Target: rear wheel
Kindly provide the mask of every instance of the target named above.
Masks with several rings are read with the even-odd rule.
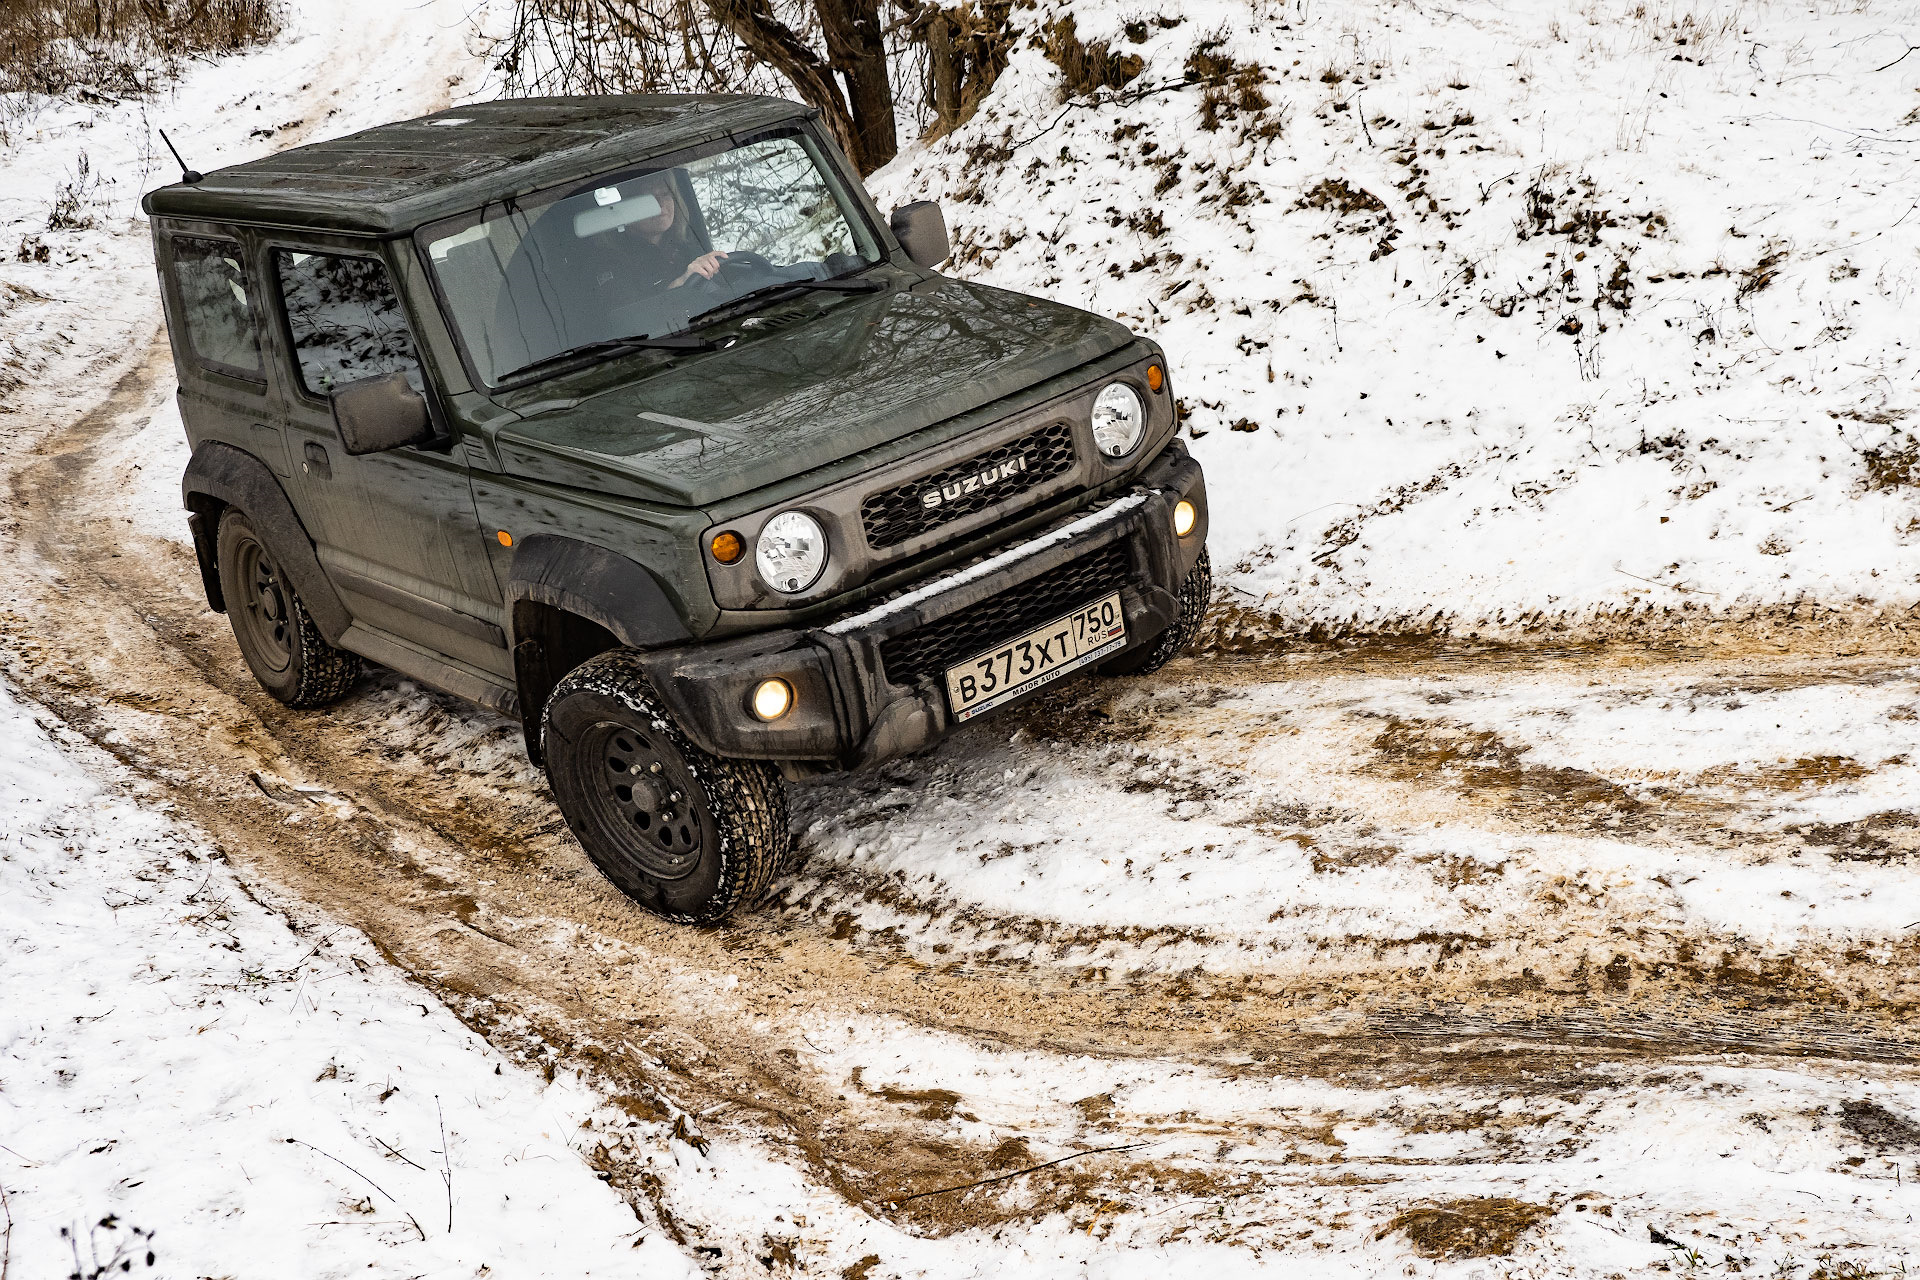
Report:
[[[567,823],[595,865],[622,891],[653,913],[680,923],[713,924],[756,901],[791,852],[785,798],[777,771],[763,762],[721,759],[701,750],[679,730],[658,700],[634,654],[616,649],[591,660],[562,679],[547,703],[541,728],[548,777]]]
[[[278,700],[294,708],[313,708],[335,701],[351,687],[359,672],[358,658],[325,642],[280,566],[243,512],[230,509],[223,514],[218,526],[217,561],[228,617],[244,660],[262,687]]]
[[[1142,675],[1158,670],[1186,649],[1197,635],[1212,595],[1213,585],[1209,553],[1203,548],[1196,563],[1183,581],[1179,598],[1180,611],[1176,621],[1152,639],[1099,666],[1102,675]]]

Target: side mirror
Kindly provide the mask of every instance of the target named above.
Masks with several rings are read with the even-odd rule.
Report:
[[[932,201],[916,201],[895,209],[890,216],[891,229],[912,261],[924,268],[932,268],[951,257],[949,236],[943,213],[938,204]]]
[[[357,381],[332,393],[331,400],[334,418],[344,449],[350,455],[363,455],[431,441],[435,434],[425,397],[410,385],[405,372],[395,372],[374,378]]]

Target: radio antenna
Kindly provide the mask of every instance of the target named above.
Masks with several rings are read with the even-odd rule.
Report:
[[[159,135],[182,170],[182,182],[188,184],[196,184],[203,180],[203,175],[199,172],[188,167],[166,134],[164,130],[159,130]]]

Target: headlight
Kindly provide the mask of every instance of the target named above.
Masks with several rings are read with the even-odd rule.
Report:
[[[1140,398],[1132,388],[1123,383],[1116,382],[1108,385],[1097,395],[1091,415],[1094,439],[1099,450],[1108,457],[1119,458],[1131,452],[1140,442],[1144,425],[1144,409]]]
[[[755,562],[762,579],[777,590],[789,593],[803,592],[819,578],[825,567],[828,552],[826,535],[816,520],[802,512],[786,510],[772,518],[759,534]]]

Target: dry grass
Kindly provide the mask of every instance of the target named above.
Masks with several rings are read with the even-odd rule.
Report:
[[[1863,482],[1867,489],[1883,491],[1920,487],[1920,436],[1910,431],[1899,431],[1878,445],[1861,450],[1860,456],[1864,471]]]
[[[1380,1234],[1396,1231],[1404,1232],[1418,1253],[1425,1257],[1457,1259],[1508,1255],[1521,1235],[1555,1212],[1551,1207],[1507,1198],[1474,1198],[1409,1209],[1396,1216]]]
[[[1063,93],[1068,99],[1089,96],[1101,88],[1120,89],[1137,77],[1144,71],[1144,59],[1134,54],[1114,54],[1105,41],[1083,42],[1078,36],[1074,18],[1070,14],[1049,24],[1046,32],[1045,55],[1060,68],[1063,78]]]
[[[1201,128],[1210,132],[1218,130],[1223,123],[1238,119],[1243,113],[1258,117],[1272,105],[1263,88],[1267,81],[1266,69],[1256,63],[1239,63],[1224,52],[1225,40],[1222,35],[1205,39],[1186,60],[1185,71],[1188,81],[1203,86],[1200,110]],[[1278,137],[1282,127],[1276,122],[1261,137]]]
[[[0,4],[0,94],[56,95],[76,92],[123,97],[148,91],[184,59],[230,53],[270,39],[279,28],[275,0],[37,0],[7,0]]]

